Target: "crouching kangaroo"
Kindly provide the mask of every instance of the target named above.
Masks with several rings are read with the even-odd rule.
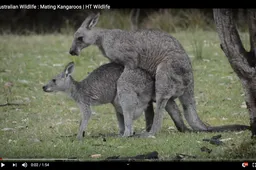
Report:
[[[91,45],[95,45],[99,47],[103,55],[111,61],[124,65],[127,70],[139,68],[144,70],[150,74],[155,80],[155,88],[156,108],[152,127],[149,133],[145,133],[143,136],[155,135],[160,130],[162,125],[164,108],[169,105],[168,101],[173,101],[178,97],[183,107],[184,115],[189,125],[196,131],[213,131],[240,130],[249,129],[249,126],[241,125],[232,125],[215,127],[207,126],[200,119],[197,113],[194,95],[194,81],[191,62],[188,56],[179,41],[167,33],[159,30],[147,29],[144,30],[128,31],[117,29],[105,29],[95,27],[98,21],[100,14],[92,14],[87,17],[75,33],[70,52],[71,55],[79,55],[81,50]],[[125,70],[121,75],[119,79],[123,78],[128,75]],[[174,101],[175,108],[175,112],[179,112]]]
[[[61,73],[56,76],[43,87],[44,92],[55,92],[59,91],[67,93],[70,97],[74,99],[78,105],[82,114],[82,118],[77,136],[78,139],[82,139],[85,130],[91,115],[91,110],[90,106],[103,104],[112,103],[115,109],[119,127],[119,134],[123,136],[130,136],[133,134],[132,125],[132,121],[138,118],[143,112],[145,109],[146,129],[148,132],[151,128],[154,114],[152,102],[152,98],[154,89],[154,82],[150,76],[140,69],[131,70],[127,70],[130,76],[124,77],[124,79],[118,79],[124,70],[124,66],[114,63],[104,64],[93,71],[82,81],[78,82],[73,79],[71,75],[74,69],[74,63],[70,62]],[[179,131],[183,131],[188,130],[181,117],[180,113],[173,113],[172,102],[170,104],[166,109],[170,115],[175,115],[173,119]],[[119,84],[121,88],[117,89],[117,84]]]

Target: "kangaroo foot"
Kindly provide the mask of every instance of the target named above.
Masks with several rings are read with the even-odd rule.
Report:
[[[133,136],[133,132],[129,131],[125,131],[122,136],[123,137],[129,137]]]
[[[155,136],[149,132],[141,132],[143,133],[139,134],[139,137],[144,138],[155,138]]]

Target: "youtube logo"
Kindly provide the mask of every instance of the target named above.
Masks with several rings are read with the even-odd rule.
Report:
[[[248,162],[243,162],[242,164],[242,168],[243,166],[244,168],[248,166],[249,165]]]

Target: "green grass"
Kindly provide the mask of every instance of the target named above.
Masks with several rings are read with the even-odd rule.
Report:
[[[161,160],[171,160],[179,153],[198,156],[195,160],[218,160],[251,159],[255,158],[255,146],[250,138],[250,131],[239,133],[234,132],[216,133],[181,133],[176,130],[172,121],[169,116],[165,114],[162,130],[157,134],[156,138],[123,138],[112,136],[106,137],[105,143],[99,134],[109,134],[118,133],[117,122],[113,108],[110,104],[92,107],[95,112],[89,122],[84,141],[77,141],[73,135],[77,133],[80,119],[80,113],[75,103],[67,96],[61,93],[48,94],[43,92],[42,86],[58,73],[64,69],[64,65],[72,60],[77,64],[73,77],[77,80],[82,80],[90,71],[109,60],[105,59],[96,47],[90,47],[82,51],[81,56],[77,57],[68,54],[72,39],[72,35],[37,35],[27,36],[1,35],[0,40],[0,104],[5,103],[8,95],[11,102],[27,103],[25,105],[0,107],[0,157],[7,158],[75,158],[85,160],[98,160],[117,155],[124,156],[133,156],[153,151],[157,151]],[[198,114],[203,121],[211,125],[244,124],[249,124],[249,116],[246,108],[240,107],[244,101],[243,92],[239,81],[219,47],[219,40],[216,32],[204,32],[198,36],[202,42],[202,60],[196,60],[195,58],[189,32],[178,32],[173,34],[182,44],[191,58],[194,70],[195,84],[195,91]],[[214,146],[202,140],[210,137],[221,133],[223,139],[228,139],[223,146]],[[146,125],[143,116],[134,122],[134,127],[136,132],[142,131]],[[4,86],[6,82],[13,82],[10,95]],[[200,148],[205,146],[213,151],[211,153],[201,152]],[[90,158],[94,154],[101,154],[100,158]],[[4,128],[13,128],[8,131]]]

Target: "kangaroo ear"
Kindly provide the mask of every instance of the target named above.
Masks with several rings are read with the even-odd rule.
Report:
[[[87,17],[84,21],[82,25],[82,27],[89,29],[89,30],[96,26],[96,25],[98,22],[99,16],[100,18],[100,13],[96,13],[98,14],[92,14]]]
[[[74,62],[70,62],[66,67],[64,71],[65,75],[65,77],[69,77],[67,76],[71,75],[74,70]]]

